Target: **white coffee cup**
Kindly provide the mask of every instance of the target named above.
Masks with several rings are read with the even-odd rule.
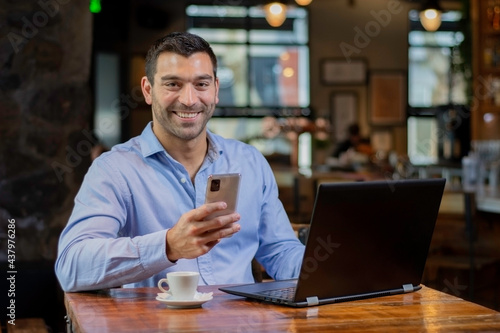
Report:
[[[172,299],[181,300],[192,300],[197,290],[198,283],[199,279],[199,272],[183,271],[178,271],[176,272],[170,272],[166,274],[166,278],[160,279],[158,283],[158,287],[161,291],[172,294]],[[165,282],[168,286],[168,290],[162,287]]]

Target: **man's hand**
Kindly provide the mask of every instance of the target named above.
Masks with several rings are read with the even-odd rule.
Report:
[[[168,231],[166,237],[166,253],[169,260],[174,261],[183,258],[189,259],[196,258],[208,252],[223,238],[232,235],[240,230],[240,225],[236,223],[240,219],[240,215],[236,213],[220,216],[210,220],[204,221],[205,217],[216,211],[225,209],[227,206],[225,202],[217,202],[215,203],[205,204],[182,215],[177,224]]]

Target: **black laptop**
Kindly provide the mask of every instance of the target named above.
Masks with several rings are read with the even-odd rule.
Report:
[[[421,288],[421,280],[445,184],[445,179],[421,179],[413,180],[357,182],[349,183],[324,183],[319,185],[300,273],[298,279],[247,284],[220,288],[224,292],[241,296],[297,307],[305,307],[416,291]]]

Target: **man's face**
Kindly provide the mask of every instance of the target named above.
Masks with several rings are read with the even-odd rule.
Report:
[[[158,57],[156,71],[154,78],[154,85],[152,85],[144,78],[142,84],[146,102],[152,106],[154,127],[155,133],[160,130],[162,136],[172,136],[184,140],[191,140],[196,138],[205,131],[206,124],[213,114],[215,107],[218,102],[218,92],[219,82],[214,76],[213,66],[209,56],[205,53],[196,53],[187,58],[171,52],[164,52]]]

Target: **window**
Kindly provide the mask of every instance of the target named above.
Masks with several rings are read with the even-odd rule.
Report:
[[[95,78],[95,100],[94,123],[94,130],[100,142],[107,147],[111,147],[120,142],[121,123],[120,112],[117,101],[119,100],[119,55],[112,53],[96,52],[95,59],[95,70],[94,74]]]
[[[408,101],[411,108],[428,108],[452,104],[462,105],[466,103],[466,90],[464,72],[455,71],[456,66],[462,59],[460,52],[460,45],[464,40],[464,34],[458,30],[461,17],[460,12],[448,12],[443,14],[443,21],[450,22],[442,29],[453,29],[447,31],[441,30],[430,32],[418,30],[409,30],[409,92]],[[410,11],[410,21],[418,21],[418,11]]]
[[[463,64],[462,44],[466,38],[461,30],[462,18],[461,13],[456,11],[445,12],[442,16],[442,24],[438,31],[432,32],[425,31],[419,22],[418,11],[414,10],[409,12],[410,28],[408,39],[409,43],[408,56],[409,61],[408,76],[408,156],[413,164],[421,165],[443,162],[459,161],[462,156],[467,153],[470,133],[466,130],[469,125],[469,117],[466,109],[467,99],[467,82]],[[448,119],[457,119],[457,114],[461,116],[459,121],[452,121]]]
[[[420,117],[410,116],[407,123],[408,139],[408,155],[412,163],[416,165],[423,165],[434,164],[438,162],[438,146],[437,144],[438,140],[437,135],[438,131],[437,124],[437,119],[434,117]]]
[[[219,103],[215,115],[238,116],[309,116],[309,59],[307,17],[307,11],[303,8],[289,7],[285,23],[280,28],[272,28],[266,21],[262,8],[249,6],[213,6],[191,5],[186,8],[188,20],[188,31],[200,35],[211,44],[219,62],[218,75],[220,82]]]
[[[304,140],[308,133],[298,134],[311,123],[309,83],[308,12],[303,8],[288,6],[287,17],[283,25],[278,28],[272,28],[267,22],[262,8],[257,6],[225,6],[189,5],[186,9],[189,31],[205,38],[211,45],[218,59],[218,75],[220,83],[219,102],[213,118],[209,121],[208,126],[211,131],[225,137],[238,139],[254,146],[272,163],[307,165],[311,164],[310,141]],[[298,160],[293,162],[293,151],[298,141],[300,146]]]

